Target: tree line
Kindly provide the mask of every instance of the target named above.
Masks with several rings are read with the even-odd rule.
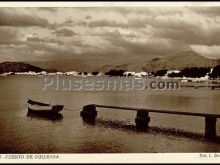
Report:
[[[173,72],[168,74],[167,73],[168,70],[162,69],[164,70],[159,70],[155,72],[147,72],[154,77],[160,76],[164,76],[167,75],[167,76],[172,78],[175,77],[181,77],[196,78],[205,77],[207,75],[211,78],[216,78],[220,77],[220,65],[218,65],[213,68],[213,69],[209,67],[195,67],[185,68],[181,69],[177,74],[177,72]],[[104,74],[108,76],[125,77],[125,73],[127,70],[120,69],[120,70],[113,69],[109,71]],[[132,75],[128,75],[126,76],[130,76]]]

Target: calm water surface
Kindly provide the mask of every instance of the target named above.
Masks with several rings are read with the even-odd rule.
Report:
[[[77,91],[58,91],[52,90],[42,91],[41,78],[36,76],[9,76],[5,77],[0,77],[0,126],[1,130],[0,141],[0,152],[3,153],[143,153],[166,152],[220,152],[220,142],[212,142],[204,140],[203,136],[204,130],[204,118],[161,114],[150,114],[151,119],[149,132],[136,132],[134,120],[136,115],[135,112],[105,109],[98,109],[98,115],[96,125],[89,125],[83,122],[80,116],[80,112],[78,109],[87,104],[98,104],[126,106],[145,108],[152,108],[172,110],[195,112],[216,113],[220,114],[220,89],[212,90],[204,88],[197,89],[191,88],[183,88],[179,91]],[[74,111],[62,111],[63,120],[51,120],[27,116],[27,105],[26,103],[28,98],[36,100],[60,104],[64,104],[67,109],[76,110]],[[217,125],[217,132],[220,136],[220,124],[218,120]]]

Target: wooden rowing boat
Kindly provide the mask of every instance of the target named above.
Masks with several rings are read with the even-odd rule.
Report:
[[[44,114],[52,114],[60,112],[62,109],[63,111],[63,107],[65,106],[61,105],[55,105],[39,102],[28,99],[30,100],[27,101],[28,105],[28,111],[33,113]]]

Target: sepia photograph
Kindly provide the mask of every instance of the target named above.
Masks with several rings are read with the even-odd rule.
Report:
[[[61,158],[60,153],[66,156],[85,155],[82,161],[86,161],[86,155],[96,155],[95,161],[99,155],[112,154],[116,156],[123,154],[130,155],[135,154],[145,156],[170,153],[174,158],[176,154],[197,154],[192,156],[202,161],[220,161],[220,7],[220,2],[214,2],[105,2],[16,2],[0,3],[0,131],[0,162],[33,160],[42,161],[57,161]],[[153,160],[159,162],[166,158]],[[104,159],[108,163],[110,160]]]

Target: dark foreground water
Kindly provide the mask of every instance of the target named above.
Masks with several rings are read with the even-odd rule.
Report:
[[[92,103],[99,104],[151,108],[195,112],[216,113],[220,114],[220,89],[212,90],[204,88],[199,89],[189,88],[183,88],[179,91],[88,91],[56,91],[52,90],[46,91],[41,91],[41,78],[34,76],[9,76],[5,77],[0,77],[0,152],[3,153],[143,153],[166,152],[220,152],[220,142],[216,141],[214,142],[208,141],[203,138],[204,128],[204,118],[198,117],[182,116],[162,114],[150,114],[151,119],[149,132],[136,132],[134,120],[136,115],[135,112],[105,109],[98,109],[98,117],[95,125],[89,125],[83,122],[80,116],[79,108]],[[63,118],[55,120],[27,116],[27,105],[26,103],[28,98],[41,101],[64,104],[67,109],[76,110],[74,111],[61,111]],[[217,132],[220,136],[220,125],[218,120],[217,125]]]

